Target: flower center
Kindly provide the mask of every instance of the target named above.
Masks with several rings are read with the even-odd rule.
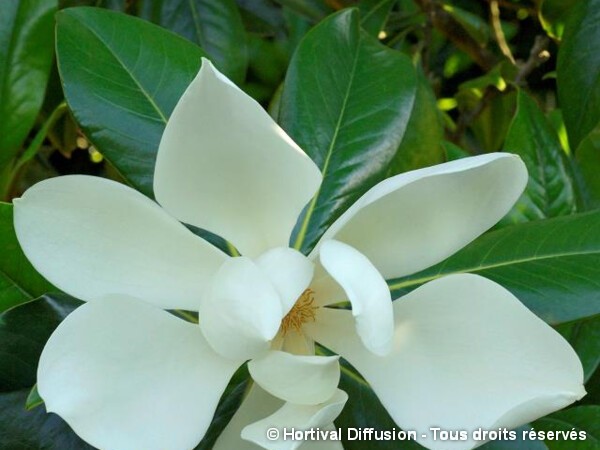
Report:
[[[314,305],[314,292],[310,289],[306,289],[301,295],[286,316],[282,319],[281,328],[281,333],[285,336],[289,330],[293,330],[300,333],[303,324],[307,322],[313,322],[315,321],[317,306]]]

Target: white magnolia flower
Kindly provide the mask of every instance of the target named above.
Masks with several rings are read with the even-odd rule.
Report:
[[[318,191],[322,176],[315,165],[251,98],[206,62],[177,105],[161,140],[153,185],[159,205],[130,188],[109,180],[86,176],[67,176],[46,180],[32,187],[15,204],[15,225],[19,241],[32,264],[58,288],[89,302],[67,317],[48,341],[38,367],[38,389],[49,411],[59,413],[84,440],[103,450],[190,450],[202,439],[230,377],[246,360],[255,385],[215,446],[220,449],[293,448],[301,443],[266,440],[266,427],[329,428],[348,397],[337,388],[340,372],[337,357],[314,356],[315,341],[346,358],[366,378],[395,422],[404,429],[427,433],[433,425],[447,430],[514,427],[570,404],[584,395],[581,363],[566,341],[529,311],[508,291],[485,278],[462,273],[430,282],[392,303],[385,279],[412,274],[445,259],[489,228],[511,208],[526,184],[527,172],[517,156],[491,153],[391,177],[372,188],[329,228],[309,258],[288,247],[288,239],[301,210]],[[215,232],[232,242],[244,256],[230,257],[187,230],[180,221]],[[440,443],[427,438],[420,443],[431,449],[472,448],[475,442]],[[199,326],[179,319],[162,308],[199,311]],[[307,448],[339,448],[339,443],[301,444]],[[353,310],[331,308],[326,305],[349,300]]]

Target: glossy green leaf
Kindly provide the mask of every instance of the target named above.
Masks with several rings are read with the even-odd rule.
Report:
[[[424,283],[444,275],[459,273],[476,273],[499,283],[509,290],[537,315],[549,323],[556,324],[593,316],[600,313],[600,211],[585,213],[516,225],[485,234],[457,253],[441,263],[417,274],[389,282],[395,299]]]
[[[582,140],[574,155],[577,163],[578,174],[580,177],[580,190],[586,207],[591,209],[600,207],[600,126],[598,126],[587,136]]]
[[[570,10],[578,0],[542,0],[538,14],[540,21],[545,31],[552,37],[559,40],[561,39],[564,31],[565,23],[565,19],[568,15]]]
[[[469,35],[481,45],[483,45],[489,41],[491,32],[488,22],[479,16],[449,3],[445,3],[442,8],[460,24]]]
[[[34,299],[48,292],[58,290],[44,279],[31,265],[23,253],[16,237],[13,225],[13,209],[12,204],[0,203],[0,313],[20,304]]]
[[[321,0],[274,0],[279,4],[313,21],[318,21],[334,10],[325,2]]]
[[[141,3],[140,16],[176,33],[199,45],[210,57],[217,68],[238,84],[244,81],[248,59],[246,40],[246,35],[239,10],[235,0],[143,0]]]
[[[524,425],[514,430],[516,434],[515,440],[501,440],[489,442],[480,447],[481,450],[548,450],[548,449],[543,440],[529,440],[523,438],[523,432],[532,428],[528,425]]]
[[[31,410],[35,408],[44,404],[43,400],[40,396],[37,388],[37,384],[35,384],[30,391],[27,397],[25,407],[27,410]]]
[[[445,152],[441,143],[444,135],[442,123],[433,91],[420,67],[417,71],[418,81],[415,101],[406,130],[395,157],[391,162],[388,171],[389,176],[441,163],[445,161]]]
[[[507,76],[505,72],[509,72],[505,65],[499,64],[486,74],[463,83],[459,87],[456,97],[459,110],[467,116],[472,115],[474,110],[479,112],[467,123],[477,141],[475,145],[477,152],[491,152],[500,150],[515,111],[516,93],[507,90]]]
[[[413,108],[416,92],[416,76],[410,60],[404,55],[381,45],[377,40],[360,29],[358,10],[345,10],[328,18],[313,28],[304,38],[292,59],[286,78],[280,106],[280,124],[309,155],[321,169],[324,179],[321,189],[307,207],[298,222],[292,242],[295,247],[307,251],[312,248],[325,229],[351,204],[368,189],[383,179],[402,139]]]
[[[42,297],[6,311],[0,315],[0,391],[10,391],[33,386],[36,381],[37,364],[43,348],[52,333],[63,319],[83,302],[65,295],[52,295]]]
[[[29,393],[28,389],[10,392],[0,393],[0,442],[4,450],[94,450],[94,447],[90,446],[80,439],[60,417],[54,414],[47,414],[43,406],[27,411],[24,406]]]
[[[387,430],[400,429],[389,415],[366,381],[354,372],[347,364],[343,362],[339,387],[347,393],[349,398],[342,412],[335,421],[336,426],[344,430],[351,428],[374,428],[378,430]],[[424,448],[412,440],[396,441],[391,440],[387,441],[369,441],[369,448],[375,450],[395,450],[399,448],[410,450],[419,450]],[[346,440],[342,442],[345,450],[363,450],[365,446],[365,440]]]
[[[470,127],[480,146],[479,151],[486,152],[494,152],[500,150],[514,114],[516,101],[516,92],[505,92],[493,97],[486,105],[481,112],[472,123]]]
[[[379,34],[384,28],[391,10],[397,0],[361,0],[357,5],[361,14],[361,20],[360,20],[362,28],[364,29],[373,36],[378,37]]]
[[[589,380],[600,364],[600,315],[589,319],[565,324],[558,327],[558,331],[568,340],[577,353],[582,363],[584,369],[585,381]]]
[[[451,161],[471,156],[467,151],[453,143],[448,141],[442,141],[442,146],[445,150],[446,160]]]
[[[53,17],[57,7],[57,0],[3,0],[0,15],[0,168],[9,162],[17,153],[33,125],[41,107],[53,57]]]
[[[247,366],[243,365],[233,376],[222,396],[216,410],[212,421],[203,439],[194,450],[211,450],[214,444],[239,407],[250,385],[251,381]]]
[[[83,7],[64,10],[57,14],[57,48],[58,62],[67,102],[86,135],[120,172],[131,185],[152,198],[152,184],[156,153],[166,122],[176,103],[199,70],[202,50],[191,42],[157,26],[131,16],[94,8]]]
[[[576,149],[580,142],[593,130],[600,120],[600,52],[594,50],[594,44],[600,42],[600,0],[579,0],[570,10],[561,45],[558,53],[557,70],[558,95],[572,149]]]
[[[546,444],[550,450],[597,450],[600,446],[600,406],[594,405],[579,406],[554,413],[533,423],[534,429],[547,432],[555,432],[555,437],[552,439],[547,439]],[[561,431],[569,433],[572,431],[585,431],[585,440],[559,439],[556,438],[556,431]]]
[[[529,172],[529,179],[527,188],[505,220],[505,222],[518,223],[571,214],[575,212],[576,202],[573,185],[565,163],[565,156],[558,137],[553,128],[538,107],[534,100],[523,91],[519,91],[517,98],[517,110],[510,127],[504,145],[505,151],[519,155],[523,160]]]

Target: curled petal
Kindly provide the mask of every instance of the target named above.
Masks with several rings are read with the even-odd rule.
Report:
[[[258,257],[255,261],[258,267],[268,276],[279,295],[282,303],[283,315],[287,314],[304,291],[309,285],[312,279],[314,270],[314,263],[296,250],[286,247],[282,247],[269,250]]]
[[[214,68],[210,61],[203,59],[201,70],[178,102],[168,122],[160,144],[155,170],[154,191],[160,204],[182,221],[211,231],[228,239],[246,256],[255,257],[269,248],[287,246],[291,232],[302,209],[314,194],[322,181],[319,169],[270,117],[258,103],[243,92]]]
[[[365,350],[354,330],[350,312],[323,308],[314,324],[305,325],[319,342],[346,358],[366,379],[396,423],[402,428],[428,434],[432,425],[448,430],[494,429],[500,427],[513,428],[564,407],[584,396],[582,365],[572,348],[559,334],[533,314],[509,292],[496,283],[475,275],[464,274],[445,277],[428,283],[394,302],[395,332],[392,353],[382,358]],[[428,439],[419,441],[423,446],[433,449],[446,449],[447,443]],[[452,448],[467,449],[477,446],[473,441],[454,442]]]
[[[352,313],[356,320],[357,332],[364,344],[369,350],[378,355],[385,355],[391,350],[394,327],[394,322],[391,295],[387,284],[377,270],[364,255],[346,244],[330,239],[321,245],[320,258],[321,263],[327,271],[345,291],[352,305]]]
[[[527,170],[518,156],[502,153],[496,153],[467,158],[402,174],[386,179],[369,190],[338,219],[334,222],[321,239],[321,243],[334,238],[350,245],[366,256],[386,279],[409,275],[441,261],[460,249],[492,226],[507,213],[519,197],[527,183]]]
[[[318,405],[310,406],[287,403],[271,415],[259,421],[246,426],[242,431],[242,438],[255,443],[268,450],[291,450],[299,448],[303,441],[290,439],[284,440],[283,433],[280,433],[279,439],[271,440],[267,438],[267,429],[274,428],[281,431],[285,429],[307,430],[313,428],[326,429],[341,412],[348,398],[346,393],[338,389],[332,397],[325,402]]]
[[[301,356],[279,351],[272,351],[267,354],[249,362],[248,367],[250,373],[255,382],[259,384],[265,391],[288,402],[304,405],[314,405],[325,401],[332,397],[338,385],[340,376],[340,370],[337,356],[328,357],[324,356]]]
[[[281,302],[278,294],[265,273],[251,260],[245,257],[236,257],[226,261],[216,274],[212,285],[200,304],[199,315],[200,328],[206,339],[214,350],[221,355],[236,360],[245,360],[257,357],[268,350],[270,341],[274,338],[279,328],[283,314]]]
[[[197,310],[202,293],[211,278],[228,256],[205,241],[194,235],[152,201],[129,187],[103,178],[79,175],[72,175],[45,180],[28,189],[21,199],[15,200],[14,218],[16,234],[27,257],[41,274],[63,291],[89,302],[113,293],[138,297],[163,308]]]
[[[242,403],[218,438],[212,450],[260,450],[262,447],[241,438],[242,429],[248,425],[273,414],[276,411],[285,403],[281,400],[269,394],[257,385],[253,383],[247,395],[243,400]]]
[[[52,335],[42,353],[38,370],[38,389],[49,411],[59,414],[79,436],[92,445],[105,450],[141,449],[148,450],[189,450],[199,442],[208,428],[220,397],[239,364],[219,356],[208,346],[197,326],[183,321],[166,312],[138,300],[119,296],[85,304],[66,318]]]

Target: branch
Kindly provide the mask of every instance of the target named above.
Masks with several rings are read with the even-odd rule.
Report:
[[[433,26],[438,30],[457,47],[469,55],[483,70],[487,71],[494,67],[497,62],[495,56],[469,35],[459,22],[458,22],[438,4],[433,0],[415,0],[423,12],[425,12]]]
[[[519,71],[514,79],[514,83],[519,86],[524,85],[527,77],[540,65],[545,62],[551,57],[547,50],[550,40],[547,36],[536,36],[534,44],[531,49],[529,57],[525,63],[521,64]]]

